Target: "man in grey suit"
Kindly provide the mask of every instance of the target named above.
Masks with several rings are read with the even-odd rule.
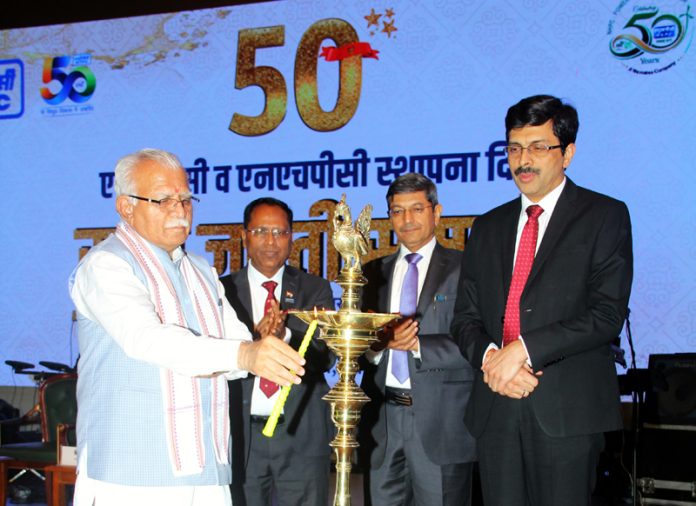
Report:
[[[475,457],[475,441],[464,426],[464,416],[473,381],[473,372],[449,334],[461,261],[461,252],[442,247],[434,237],[442,210],[434,183],[420,174],[410,173],[397,178],[388,188],[387,197],[390,220],[401,246],[396,253],[370,262],[364,268],[368,283],[363,292],[363,310],[382,312],[399,312],[403,315],[366,354],[363,360],[365,371],[362,386],[372,401],[365,406],[360,430],[363,459],[369,463],[369,494],[373,505],[383,506],[413,504],[427,506],[470,505],[472,468]]]
[[[322,374],[331,367],[334,358],[323,341],[317,339],[317,332],[306,354],[306,373],[301,384],[291,389],[273,438],[266,438],[261,432],[280,392],[263,378],[251,376],[244,380],[230,382],[230,409],[232,426],[234,471],[232,493],[234,506],[269,506],[274,503],[283,506],[325,506],[328,502],[328,487],[330,464],[330,439],[333,433],[328,404],[320,398],[329,391]],[[286,341],[294,349],[298,348],[308,326],[293,316],[286,317],[287,309],[335,308],[329,282],[285,264],[292,247],[292,211],[284,202],[271,198],[262,198],[249,203],[244,212],[244,229],[243,241],[249,261],[246,267],[221,279],[227,298],[241,320],[255,336],[271,334]]]

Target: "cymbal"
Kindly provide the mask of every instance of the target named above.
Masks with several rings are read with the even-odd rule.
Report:
[[[69,373],[74,372],[74,369],[66,364],[48,361],[39,361],[39,364],[51,370],[65,373]]]

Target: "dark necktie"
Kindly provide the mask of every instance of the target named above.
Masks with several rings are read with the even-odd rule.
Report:
[[[407,317],[415,315],[417,306],[418,296],[418,271],[417,264],[423,257],[416,253],[410,253],[404,257],[408,264],[408,267],[403,281],[401,293],[399,311],[403,317]],[[404,383],[409,377],[408,358],[408,352],[401,350],[392,350],[392,354],[391,371],[393,375],[400,383]]]
[[[271,304],[276,300],[274,293],[277,283],[274,281],[266,281],[261,284],[268,291],[264,306],[264,316],[268,314],[271,309]],[[261,377],[260,380],[260,390],[269,398],[279,389],[279,385],[265,378]]]
[[[526,210],[528,217],[523,229],[519,244],[505,310],[503,333],[503,346],[515,341],[520,335],[520,299],[533,264],[536,248],[539,227],[538,218],[543,212],[543,208],[537,205],[531,205]]]

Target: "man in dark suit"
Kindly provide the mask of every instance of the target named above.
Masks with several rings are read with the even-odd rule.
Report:
[[[279,394],[279,390],[262,378],[251,376],[245,379],[230,382],[230,409],[232,426],[234,474],[232,487],[233,501],[236,506],[307,505],[325,506],[328,502],[328,485],[330,465],[330,439],[333,433],[328,404],[320,398],[329,391],[323,373],[332,366],[333,356],[316,333],[306,354],[305,375],[301,384],[293,387],[287,399],[282,416],[272,438],[265,437],[261,432]],[[286,318],[287,309],[335,308],[329,282],[285,264],[292,247],[292,211],[284,202],[271,198],[262,198],[249,203],[244,212],[244,230],[243,241],[249,261],[246,267],[221,279],[228,299],[241,321],[245,323],[254,335],[273,335],[287,342],[297,350],[308,326],[292,315]]]
[[[435,239],[435,231],[442,210],[433,181],[419,174],[409,173],[396,179],[388,189],[387,198],[390,220],[400,244],[399,252],[367,263],[364,270],[368,283],[363,292],[363,309],[381,312],[401,312],[402,316],[364,356],[365,372],[362,385],[372,400],[364,408],[360,434],[364,459],[370,459],[369,492],[373,506],[414,504],[426,506],[470,505],[472,468],[475,457],[475,441],[464,426],[464,414],[472,386],[473,370],[463,357],[449,333],[460,266],[461,252],[442,247]]]
[[[532,96],[509,108],[506,118],[507,151],[510,168],[522,196],[476,219],[465,250],[451,333],[468,359],[478,371],[466,422],[477,439],[485,505],[586,506],[590,501],[599,455],[604,444],[603,432],[621,428],[618,384],[610,344],[620,332],[625,318],[632,280],[632,251],[630,217],[624,203],[575,185],[564,173],[576,152],[577,110],[553,96]]]

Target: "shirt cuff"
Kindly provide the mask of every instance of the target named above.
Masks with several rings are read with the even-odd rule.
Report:
[[[380,351],[375,351],[371,349],[368,349],[364,354],[365,357],[368,362],[374,365],[377,365],[380,361],[384,350]]]
[[[522,344],[524,349],[527,356],[527,361],[526,359],[527,364],[531,369],[532,365],[532,364],[530,356],[524,340],[522,336],[520,335],[518,338],[519,340]]]
[[[482,359],[482,366],[484,365],[487,359],[488,352],[491,350],[499,350],[499,348],[495,343],[491,343],[485,350]]]
[[[419,338],[417,344],[417,348],[416,350],[412,350],[411,352],[414,358],[414,359],[421,360],[421,351],[420,346],[420,342]]]
[[[238,362],[239,348],[243,340],[235,340],[223,339],[219,341],[224,342],[226,349],[219,354],[220,358],[230,362],[224,369],[220,369],[220,371],[227,380],[233,380],[248,377],[248,371],[238,368]]]

